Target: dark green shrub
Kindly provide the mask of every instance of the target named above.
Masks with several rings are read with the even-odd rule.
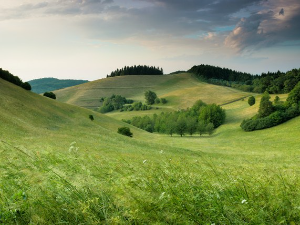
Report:
[[[161,102],[162,104],[166,104],[167,102],[168,101],[164,98],[161,98]]]
[[[126,136],[132,137],[133,135],[133,134],[130,130],[130,128],[126,127],[122,127],[118,128],[118,133]]]
[[[89,118],[92,122],[94,119],[93,115],[89,115]]]
[[[155,104],[160,104],[161,100],[158,98],[155,99]]]
[[[52,92],[46,92],[42,95],[49,98],[56,99],[56,95]]]
[[[254,96],[250,96],[248,99],[248,104],[251,106],[255,104],[255,97]]]

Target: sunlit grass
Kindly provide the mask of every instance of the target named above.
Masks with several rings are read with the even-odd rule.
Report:
[[[117,128],[126,124],[92,111],[60,103],[26,91],[0,80],[0,114],[0,223],[7,224],[229,224],[300,224],[299,166],[300,162],[299,152],[300,118],[296,118],[271,129],[252,132],[243,132],[239,126],[241,120],[252,116],[257,112],[258,104],[250,107],[245,99],[223,106],[228,114],[225,123],[211,136],[187,135],[183,137],[152,134],[130,126],[134,138],[127,137],[117,134]],[[94,114],[94,122],[88,118],[89,114]]]

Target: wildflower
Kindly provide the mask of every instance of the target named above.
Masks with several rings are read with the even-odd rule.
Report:
[[[160,199],[164,198],[165,192],[162,192],[159,198]]]
[[[160,153],[161,155],[163,152],[163,150],[161,150]]]
[[[247,200],[245,199],[244,199],[240,202],[243,204],[247,204]]]

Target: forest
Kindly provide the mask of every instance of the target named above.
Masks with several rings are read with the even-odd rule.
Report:
[[[3,70],[1,67],[0,70],[0,78],[1,78],[7,81],[23,88],[26,90],[31,90],[31,86],[28,82],[24,82],[17,76],[12,75],[9,71]]]
[[[124,68],[118,69],[114,71],[112,71],[110,75],[107,75],[107,77],[111,77],[129,75],[163,75],[163,69],[158,67],[157,68],[153,66],[140,65],[136,66],[137,65],[129,67],[130,66],[125,66]]]
[[[218,85],[226,86],[235,88],[243,91],[259,93],[263,93],[266,91],[271,94],[278,94],[289,93],[296,85],[300,80],[300,69],[293,69],[289,71],[285,72],[278,71],[274,72],[263,73],[260,75],[252,75],[248,73],[240,72],[230,69],[200,64],[202,65],[197,66],[193,66],[188,72],[193,73],[200,79],[206,82]]]

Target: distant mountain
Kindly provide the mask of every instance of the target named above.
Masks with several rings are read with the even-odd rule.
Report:
[[[37,79],[29,81],[28,82],[31,86],[32,87],[32,91],[39,94],[46,92],[52,91],[81,84],[89,82],[88,80],[74,80],[68,79],[62,80],[55,78],[40,78],[42,79]]]

